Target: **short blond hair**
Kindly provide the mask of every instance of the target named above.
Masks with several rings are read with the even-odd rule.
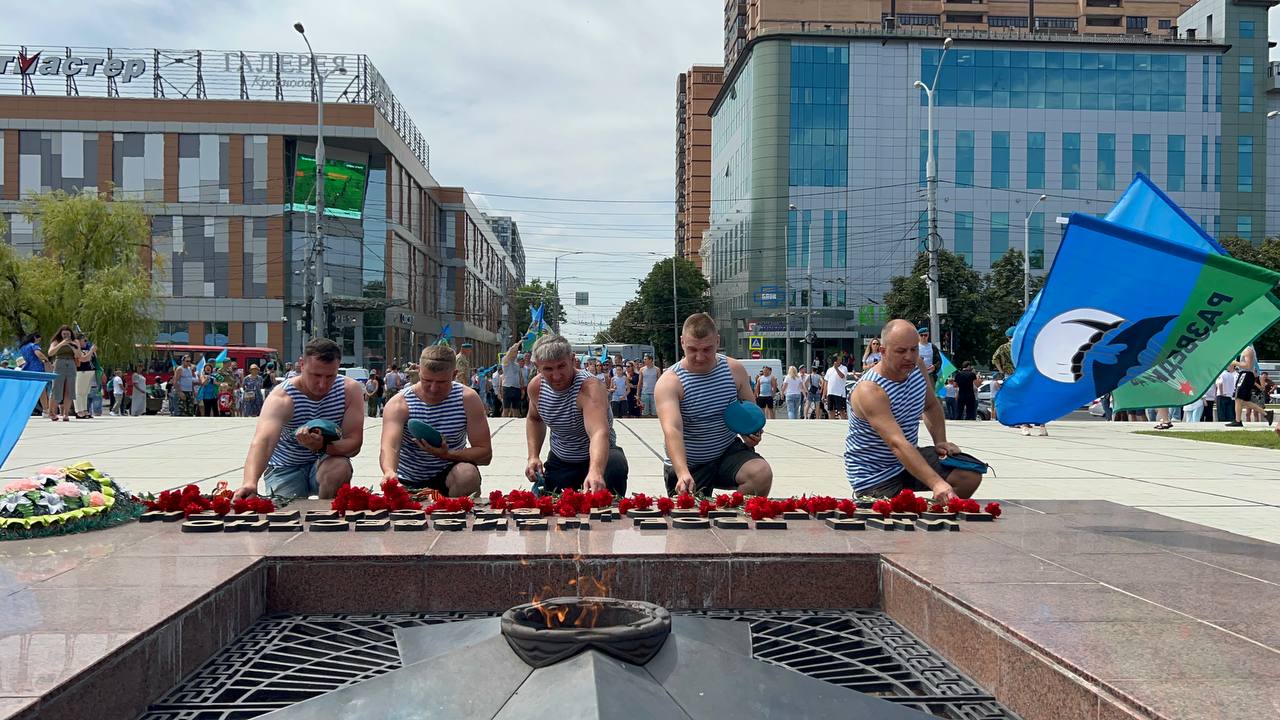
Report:
[[[456,355],[452,348],[446,345],[429,345],[422,351],[419,362],[420,370],[428,373],[449,372],[456,370]]]
[[[714,320],[708,313],[700,312],[689,316],[683,324],[682,334],[693,339],[704,339],[719,334]]]

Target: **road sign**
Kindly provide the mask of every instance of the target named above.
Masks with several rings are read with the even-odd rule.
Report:
[[[748,336],[748,349],[751,351],[762,351],[764,344],[764,336]]]
[[[755,350],[750,352],[750,359],[757,360],[762,359],[762,352],[758,350]]]

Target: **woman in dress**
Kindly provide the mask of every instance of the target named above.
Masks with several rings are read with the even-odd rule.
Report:
[[[242,387],[243,392],[242,407],[242,416],[247,417],[256,417],[260,414],[263,402],[263,385],[264,379],[257,364],[250,364],[249,373],[244,377]]]
[[[131,416],[138,417],[146,415],[147,395],[147,384],[145,376],[143,372],[143,367],[139,365],[133,369],[131,381],[132,386],[131,405]]]

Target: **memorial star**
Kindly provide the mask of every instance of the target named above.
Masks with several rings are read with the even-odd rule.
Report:
[[[1184,380],[1179,387],[1179,391],[1183,394],[1189,397],[1193,394],[1194,390],[1193,386],[1188,382]]]

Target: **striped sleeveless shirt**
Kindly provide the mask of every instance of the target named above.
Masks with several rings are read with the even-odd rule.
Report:
[[[583,414],[578,405],[578,398],[584,381],[594,378],[588,371],[578,370],[570,387],[563,391],[557,391],[544,379],[539,390],[537,409],[540,416],[550,430],[550,450],[559,458],[567,462],[585,462],[589,460],[590,438],[586,430]],[[611,410],[606,402],[610,447],[616,445],[616,435],[612,425],[613,419]]]
[[[847,478],[855,493],[863,491],[890,479],[902,471],[903,466],[885,442],[866,420],[858,417],[850,408],[849,426],[844,457]],[[918,443],[919,426],[925,404],[927,383],[917,367],[903,382],[895,382],[872,370],[865,371],[857,383],[874,382],[882,388],[888,397],[892,414],[907,440],[913,445]]]
[[[297,377],[287,380],[283,390],[293,402],[293,416],[283,427],[275,449],[267,464],[274,467],[291,467],[313,463],[322,456],[324,452],[315,452],[304,447],[297,442],[295,435],[298,429],[311,420],[318,419],[328,420],[341,426],[346,408],[345,399],[346,377],[339,375],[327,393],[319,400],[313,400],[296,387]]]
[[[687,463],[692,466],[702,464],[718,458],[733,442],[738,436],[725,425],[723,414],[726,407],[738,399],[738,390],[725,356],[718,354],[715,366],[707,373],[697,374],[686,370],[682,362],[675,364],[674,371],[683,388],[683,396],[680,403]]]
[[[442,402],[432,405],[425,402],[414,390],[412,385],[399,393],[405,398],[409,412],[409,419],[416,419],[427,423],[439,432],[450,450],[454,450],[467,447],[467,419],[463,401],[463,384],[454,381],[448,395]],[[451,463],[423,451],[414,442],[406,431],[402,436],[402,441],[397,469],[397,474],[406,485],[423,485]]]

